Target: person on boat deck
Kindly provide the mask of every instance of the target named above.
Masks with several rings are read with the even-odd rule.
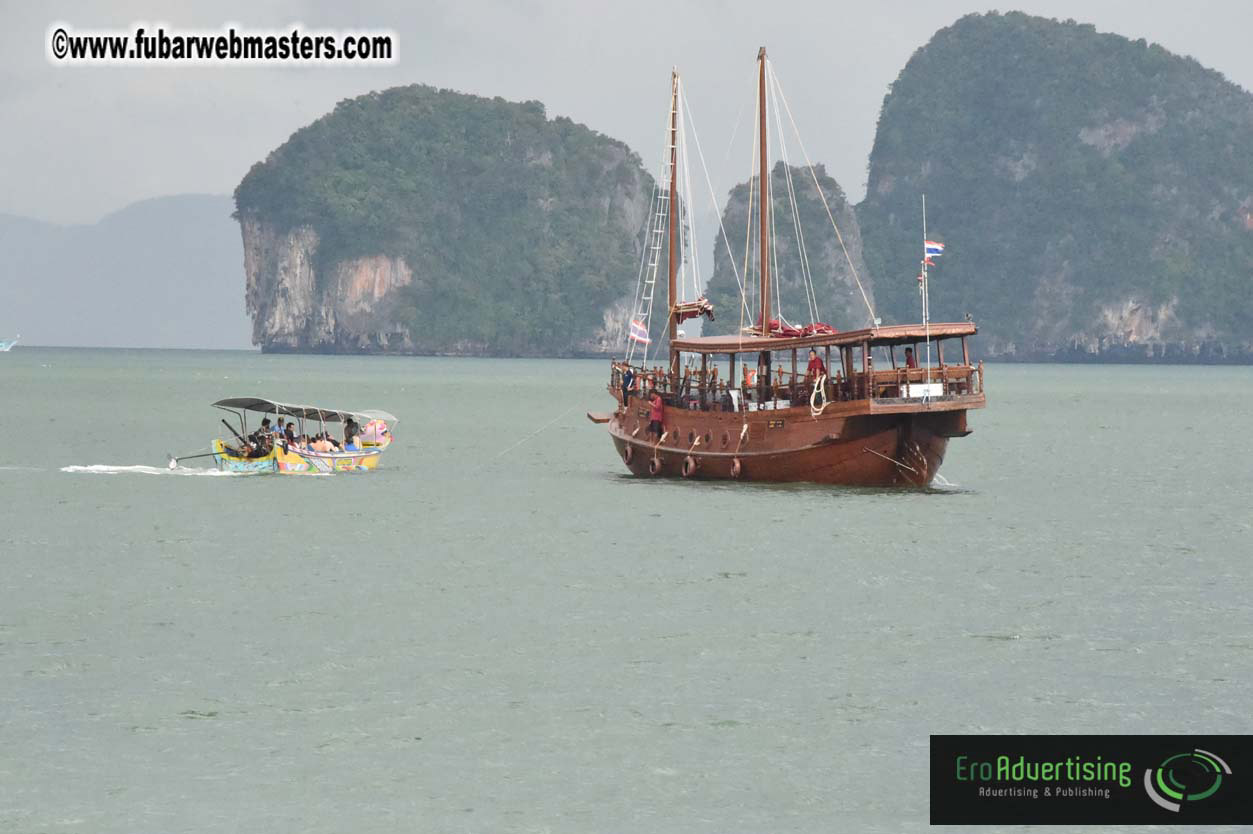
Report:
[[[917,360],[911,347],[905,347],[905,364],[906,368],[918,368]]]
[[[648,435],[655,435],[659,443],[663,433],[664,403],[660,394],[654,389],[651,395],[649,417]]]
[[[296,442],[295,428],[293,422],[289,420],[285,425],[283,434],[289,445],[294,445]]]
[[[759,353],[756,379],[758,387],[758,402],[764,402],[771,397],[770,377],[771,371],[771,355],[769,351],[763,351]]]
[[[809,359],[807,369],[807,376],[811,379],[815,380],[819,377],[827,374],[827,370],[822,360],[814,349],[809,350]]]
[[[624,370],[621,378],[622,400],[623,407],[626,408],[628,403],[629,393],[634,388],[635,382],[635,374],[632,368],[628,365]]]
[[[346,450],[355,451],[360,448],[359,433],[360,435],[360,427],[352,417],[349,417],[345,424],[344,431],[344,444],[343,448]]]
[[[320,433],[315,436],[313,441],[310,445],[310,449],[315,452],[324,453],[329,453],[333,451],[333,447],[324,434]]]
[[[268,417],[262,419],[260,428],[260,432],[268,434],[274,431],[271,425],[271,421]]]

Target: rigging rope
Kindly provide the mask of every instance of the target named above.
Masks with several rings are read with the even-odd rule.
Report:
[[[735,258],[730,246],[729,239],[723,221],[722,213],[717,211],[718,203],[700,143],[697,129],[684,90],[683,92],[683,105],[686,111],[688,120],[691,124],[692,135],[708,188],[712,204],[718,217],[720,235],[725,247],[730,265],[740,293],[741,305],[741,327],[743,314],[746,307],[745,290]]]
[[[639,311],[642,304],[642,287],[648,252],[652,235],[652,225],[658,189],[658,183],[654,180],[652,196],[650,200],[646,223],[644,239],[641,251],[640,265],[637,271],[637,284],[633,297],[628,318],[624,325],[621,338],[626,344],[626,360],[629,364],[637,342],[628,338],[630,330],[630,323]]]
[[[810,397],[810,408],[811,416],[815,419],[822,414],[829,403],[827,400],[825,392],[825,383],[827,376],[823,373],[817,379],[813,390]],[[821,393],[821,407],[815,403]]]
[[[748,306],[747,297],[747,289],[750,277],[749,268],[752,239],[751,231],[752,227],[753,187],[752,189],[754,163],[758,153],[759,140],[757,131],[753,131],[752,153],[750,157],[750,164],[748,184],[749,198],[746,216],[745,256],[744,267],[745,282],[744,291],[745,302],[742,306],[738,345],[739,349],[743,350],[744,318],[744,312],[748,312],[751,320],[751,310]],[[754,122],[758,122],[759,114],[759,103],[754,95]],[[760,176],[758,185],[760,190]]]
[[[820,198],[839,241],[841,247],[870,316],[870,322],[873,326],[876,318],[873,306],[870,301],[851,258],[842,235],[834,218],[824,192],[816,176],[816,170],[808,155],[786,98],[783,93],[781,84],[775,75],[775,87],[787,113],[797,139],[798,144],[804,156]]]
[[[786,145],[786,139],[778,103],[774,100],[773,114],[779,139],[780,154],[784,165],[785,182],[787,186],[789,203],[798,249],[798,259],[800,264],[802,281],[811,322],[816,322],[820,320],[815,289],[813,285],[812,272],[804,240],[804,235],[800,217],[799,206]],[[772,65],[767,61],[767,74],[773,90],[777,91],[777,80],[774,76]]]
[[[653,288],[647,300],[647,311],[643,312],[643,299],[641,299],[642,324],[651,338],[651,315],[655,300],[656,280],[659,269],[662,237],[666,230],[673,207],[669,205],[668,184],[663,192],[663,184],[667,183],[666,173],[670,166],[670,121],[677,103],[672,95],[672,105],[667,113],[661,172],[657,187],[657,196],[658,210],[655,216],[657,223],[652,236],[657,245],[650,244],[650,251],[654,252],[649,269],[650,275],[648,282]],[[646,366],[651,345],[651,340],[643,344],[642,366]],[[663,203],[666,207],[664,214],[659,208]]]

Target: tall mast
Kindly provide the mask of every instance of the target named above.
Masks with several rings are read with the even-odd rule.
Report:
[[[677,335],[677,316],[675,308],[677,303],[676,277],[678,261],[678,231],[675,221],[675,216],[678,210],[677,199],[677,120],[679,101],[679,76],[676,69],[672,69],[672,90],[670,140],[670,174],[668,204],[668,224],[669,246],[668,281],[667,307],[668,311],[668,332],[670,359],[670,375],[677,378],[679,370],[679,353],[675,346]]]
[[[927,266],[928,257],[927,252],[927,240],[926,201],[924,192],[922,196],[922,220],[924,241],[922,271],[923,279],[922,283],[924,336],[926,341],[926,349],[927,385],[931,384],[931,343],[929,333],[929,292]]]
[[[766,109],[766,50],[764,46],[759,49],[759,94],[760,168],[759,172],[760,216],[760,285],[762,320],[762,336],[770,336],[771,303],[769,265],[769,224],[770,204],[768,174],[767,124]]]

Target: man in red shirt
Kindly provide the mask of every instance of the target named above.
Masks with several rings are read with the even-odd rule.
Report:
[[[817,380],[819,377],[827,374],[827,370],[823,362],[815,350],[811,349],[809,353],[809,359],[807,369],[807,377],[812,380]]]
[[[911,347],[905,347],[905,364],[906,368],[916,368],[918,367],[916,358]]]
[[[654,389],[651,394],[649,418],[648,434],[656,436],[658,442],[660,442],[663,432],[664,404],[660,394]]]

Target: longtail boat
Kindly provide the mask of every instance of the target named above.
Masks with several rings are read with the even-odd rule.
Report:
[[[392,441],[391,427],[398,419],[387,412],[376,410],[349,410],[283,403],[255,397],[227,398],[213,403],[213,407],[226,411],[236,418],[238,429],[225,419],[220,420],[233,436],[229,439],[215,438],[212,444],[212,453],[219,470],[243,473],[314,474],[368,471],[377,467],[382,454]],[[258,415],[257,420],[289,418],[297,424],[295,435],[306,437],[324,433],[331,434],[326,424],[347,425],[351,419],[360,428],[358,447],[334,451],[317,451],[308,443],[292,443],[280,434],[266,439],[265,433],[257,430],[249,431],[248,418],[249,413]]]
[[[750,185],[750,229],[756,200],[759,293],[748,298],[751,239],[746,244],[741,292],[745,310],[756,312],[756,323],[731,334],[686,338],[677,326],[699,314],[714,319],[707,299],[683,300],[678,295],[679,276],[699,292],[699,277],[686,278],[689,249],[691,214],[680,204],[678,168],[688,153],[679,127],[686,105],[677,71],[673,72],[666,150],[649,223],[625,361],[613,360],[608,388],[618,405],[612,414],[588,414],[593,422],[606,423],[616,451],[634,475],[871,486],[927,486],[936,478],[950,439],[971,434],[966,412],[985,407],[983,364],[971,362],[968,339],[978,331],[973,321],[931,323],[926,271],[944,244],[927,240],[924,197],[921,273],[918,278],[923,305],[923,323],[883,325],[862,288],[869,314],[867,327],[841,332],[825,324],[793,325],[772,309],[771,206],[767,124],[767,60],[764,46],[757,55],[758,171]],[[648,366],[653,289],[663,249],[668,252],[667,314],[668,366]],[[814,183],[856,279],[856,271],[815,175]],[[653,391],[661,397],[661,431],[650,431]],[[811,349],[822,362],[807,362]]]

